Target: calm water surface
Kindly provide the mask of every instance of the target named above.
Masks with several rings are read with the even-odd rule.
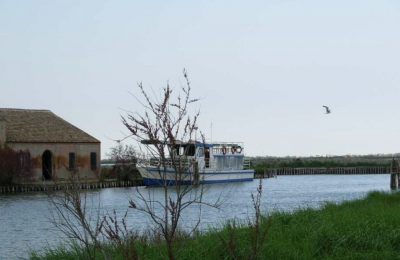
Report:
[[[280,210],[291,211],[297,208],[310,207],[318,207],[327,201],[336,203],[346,200],[361,198],[373,190],[390,191],[388,173],[378,175],[320,175],[280,176],[276,178],[262,180],[263,187],[262,210],[266,212]],[[27,257],[28,249],[40,250],[47,245],[53,246],[62,243],[64,237],[48,222],[49,212],[49,204],[45,193],[33,193],[0,195],[0,259],[14,259],[18,257]],[[217,227],[228,219],[244,220],[252,214],[251,199],[250,194],[256,192],[258,180],[234,184],[213,184],[205,187],[207,191],[204,201],[215,202],[216,198],[221,198],[226,200],[219,210],[212,208],[203,207],[201,214],[202,224],[200,228],[204,230],[211,227]],[[128,208],[128,198],[133,197],[139,192],[134,188],[110,188],[88,192],[90,199],[89,206],[97,207],[100,200],[103,212],[111,212],[115,209],[118,215],[122,216],[128,209],[128,227],[134,229],[143,230],[151,224],[144,215]],[[198,207],[191,207],[186,211],[182,226],[191,227],[199,217]],[[137,189],[144,194],[153,196],[162,200],[163,192],[161,188],[151,188],[141,187]]]

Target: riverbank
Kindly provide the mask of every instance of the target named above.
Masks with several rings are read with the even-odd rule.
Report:
[[[346,201],[340,204],[327,204],[319,209],[302,209],[289,213],[277,212],[263,218],[261,225],[261,229],[265,228],[267,218],[271,217],[272,221],[264,243],[259,253],[259,259],[400,259],[400,193],[371,192],[365,198],[352,201]],[[242,225],[235,230],[234,234],[226,227],[219,231],[213,230],[201,233],[188,241],[186,246],[180,255],[179,259],[233,259],[232,255],[227,248],[221,241],[222,237],[226,242],[233,238],[235,259],[246,259],[251,253],[251,230],[246,225]],[[59,248],[54,250],[49,249],[41,256],[32,254],[30,260],[47,259],[78,259],[80,255],[79,247],[69,251]],[[160,259],[159,249],[164,249],[163,245],[154,245],[147,246],[145,259]],[[113,259],[123,259],[121,250],[115,250]]]
[[[269,178],[286,175],[354,175],[377,174],[390,174],[390,167],[337,167],[335,168],[265,168],[261,169],[255,168],[254,179],[260,179]],[[30,192],[31,191],[53,191],[66,189],[70,189],[72,184],[67,181],[60,181],[56,183],[49,181],[39,181],[39,182],[20,184],[15,184],[4,186],[0,185],[0,194],[5,193]],[[121,181],[117,179],[105,179],[101,181],[97,180],[81,180],[78,185],[80,189],[101,189],[105,188],[128,187],[145,186],[141,176],[137,176],[128,181]]]
[[[41,192],[54,191],[67,189],[71,189],[75,185],[80,189],[84,190],[97,189],[109,188],[124,187],[130,187],[143,186],[144,184],[142,179],[137,178],[133,180],[127,181],[122,181],[115,179],[109,179],[101,181],[97,180],[88,180],[80,181],[79,184],[71,184],[71,182],[67,181],[52,182],[50,181],[42,181],[33,183],[23,184],[17,184],[4,186],[0,186],[0,194],[3,193],[26,192],[37,191]]]

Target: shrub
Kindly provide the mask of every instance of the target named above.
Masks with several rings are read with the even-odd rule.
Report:
[[[9,185],[29,181],[33,180],[33,174],[31,170],[30,159],[30,155],[29,151],[15,151],[7,146],[0,146],[0,185]]]
[[[109,156],[116,163],[108,173],[104,172],[104,174],[107,174],[107,178],[116,178],[121,181],[127,181],[132,180],[136,178],[140,175],[136,167],[137,158],[136,156],[136,152],[133,146],[119,144],[116,146],[111,148]]]

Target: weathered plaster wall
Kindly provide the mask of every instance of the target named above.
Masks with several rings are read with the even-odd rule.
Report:
[[[97,179],[100,172],[100,163],[101,159],[100,150],[100,143],[33,143],[6,143],[9,147],[16,151],[22,150],[25,151],[29,151],[31,156],[31,168],[33,171],[37,180],[42,180],[43,173],[42,170],[42,155],[47,150],[52,153],[53,171],[53,176],[60,180],[68,179],[71,175],[71,173],[68,169],[69,165],[69,153],[76,153],[76,164],[80,178]],[[90,155],[93,151],[98,156],[96,161],[97,165],[96,170],[91,170],[90,159]]]
[[[6,121],[2,120],[0,120],[0,145],[4,142],[6,141]]]

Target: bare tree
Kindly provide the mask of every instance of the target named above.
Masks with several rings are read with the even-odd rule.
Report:
[[[107,156],[116,163],[113,166],[108,175],[108,177],[115,177],[119,180],[128,181],[133,179],[139,176],[139,173],[136,168],[137,158],[136,151],[132,145],[125,145],[125,146],[119,143],[115,146],[110,148],[110,152]]]
[[[130,200],[130,207],[148,215],[154,224],[154,232],[163,238],[167,247],[167,257],[174,260],[186,242],[179,244],[175,243],[183,211],[192,205],[198,205],[199,213],[199,218],[192,228],[188,231],[189,235],[193,233],[200,223],[201,215],[201,205],[207,205],[213,207],[219,207],[219,202],[207,203],[203,200],[204,186],[188,185],[198,181],[194,179],[195,174],[188,174],[188,172],[194,173],[198,172],[196,162],[187,159],[188,150],[180,153],[181,141],[188,141],[192,139],[197,129],[196,124],[199,114],[199,110],[190,116],[189,106],[200,100],[191,98],[191,87],[186,70],[182,70],[185,81],[176,97],[172,96],[173,90],[168,83],[159,96],[150,97],[141,83],[138,84],[144,99],[143,103],[135,97],[145,110],[142,114],[130,112],[127,116],[122,116],[122,122],[130,132],[129,136],[138,142],[147,145],[141,146],[150,157],[150,161],[157,169],[153,176],[158,179],[158,184],[163,187],[163,201],[155,200],[153,196],[137,189],[137,195]],[[204,144],[204,135],[201,136]]]
[[[96,204],[92,196],[88,202],[87,191],[81,189],[82,185],[79,170],[78,162],[75,162],[75,166],[72,170],[66,165],[63,166],[70,174],[67,184],[61,184],[55,175],[52,179],[55,185],[63,185],[64,189],[59,192],[54,192],[50,191],[47,193],[50,206],[49,211],[50,215],[46,215],[47,219],[61,232],[74,242],[78,242],[83,249],[82,254],[84,259],[96,259],[96,254],[97,250],[101,252],[105,260],[110,259],[102,243],[102,230],[104,219],[102,216],[100,200]]]
[[[100,225],[99,229],[106,239],[113,245],[115,249],[121,251],[123,259],[128,260],[144,259],[148,243],[148,239],[146,235],[140,234],[136,231],[128,230],[126,221],[128,212],[127,211],[119,222],[115,209],[112,215],[104,216],[103,220]]]
[[[64,165],[65,169],[70,172],[70,177],[67,184],[63,184],[64,190],[57,192],[49,192],[47,193],[50,204],[49,210],[50,214],[46,216],[51,223],[68,238],[72,240],[73,243],[78,242],[80,251],[81,259],[98,259],[99,252],[104,260],[112,259],[110,249],[114,249],[121,252],[123,259],[127,260],[138,259],[144,259],[147,245],[147,238],[132,230],[128,230],[126,221],[127,213],[119,221],[115,209],[112,216],[106,212],[102,207],[100,198],[96,199],[94,194],[88,195],[87,190],[83,190],[79,170],[78,162],[76,162],[76,167],[72,169]],[[56,177],[52,177],[55,185],[61,184]]]
[[[134,159],[134,163],[143,163],[146,158],[155,163],[157,178],[163,189],[164,196],[162,201],[156,200],[150,193],[146,194],[138,189],[135,196],[129,200],[129,207],[148,215],[154,224],[153,238],[160,237],[166,244],[168,259],[175,259],[200,223],[202,206],[220,207],[220,200],[216,199],[214,203],[209,203],[202,200],[206,189],[201,185],[190,185],[197,184],[202,180],[194,178],[195,174],[187,174],[199,172],[196,161],[187,160],[188,150],[181,152],[182,148],[180,140],[191,140],[197,129],[196,122],[200,112],[196,112],[193,116],[189,116],[188,107],[199,99],[190,99],[191,89],[187,74],[184,69],[185,84],[181,87],[182,95],[177,95],[176,100],[172,99],[172,90],[169,85],[163,89],[162,96],[154,101],[147,95],[141,83],[139,87],[145,100],[142,105],[145,110],[144,114],[130,113],[121,120],[130,132],[130,136],[140,143],[152,144],[143,147],[151,157]],[[88,210],[86,193],[80,189],[80,181],[78,167],[71,170],[70,186],[61,193],[50,195],[52,214],[50,219],[55,226],[68,237],[78,241],[83,245],[85,259],[95,259],[98,251],[102,254],[104,259],[110,259],[105,242],[122,249],[124,259],[138,259],[144,257],[148,238],[126,229],[126,214],[122,220],[122,226],[118,224],[115,212],[113,216],[102,213],[100,203],[94,208],[95,203],[91,202],[92,208]],[[183,211],[193,205],[197,205],[199,211],[198,220],[190,230],[185,233],[179,229]],[[132,158],[132,149],[128,148],[128,157]],[[122,149],[114,150],[117,154],[124,150],[123,146],[118,147]],[[166,172],[173,169],[173,177]],[[205,142],[204,136],[200,135],[204,144]],[[52,180],[57,184],[56,177]],[[178,241],[177,237],[183,238]]]

